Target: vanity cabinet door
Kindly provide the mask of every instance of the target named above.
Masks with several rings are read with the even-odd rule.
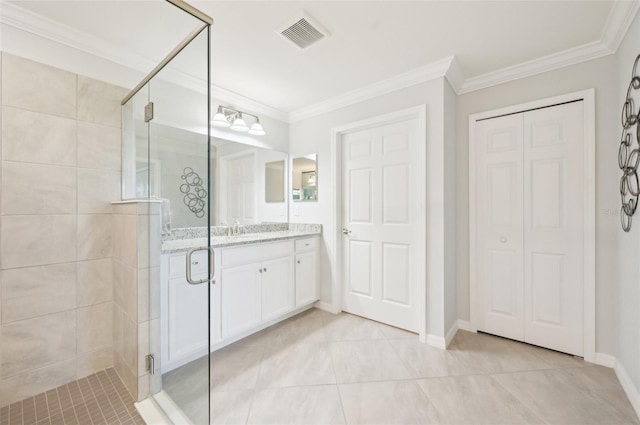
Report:
[[[262,321],[267,321],[287,313],[295,308],[295,289],[293,279],[293,261],[292,257],[285,257],[267,261],[262,263],[261,275],[262,279]]]
[[[168,301],[169,318],[168,327],[168,362],[173,363],[194,355],[199,356],[206,354],[208,342],[206,338],[208,330],[208,315],[207,306],[202,300],[207,298],[207,284],[191,285],[183,278],[168,279],[169,292]],[[206,275],[195,275],[195,279],[206,278]]]
[[[260,324],[261,320],[261,294],[260,281],[262,264],[257,263],[248,265],[226,268],[221,271],[220,284],[221,333],[221,339],[233,336]]]
[[[310,252],[302,253],[296,255],[295,274],[296,307],[300,307],[309,304],[318,300],[317,281],[317,255],[315,250]]]

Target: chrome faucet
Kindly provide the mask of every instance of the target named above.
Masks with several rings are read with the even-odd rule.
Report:
[[[238,220],[235,220],[235,223],[227,227],[227,236],[237,236],[241,234],[246,232],[245,227],[245,226],[241,224]]]
[[[240,222],[237,220],[236,219],[232,226],[231,225],[229,229],[231,237],[232,236],[236,236],[240,234],[240,230],[241,226]]]

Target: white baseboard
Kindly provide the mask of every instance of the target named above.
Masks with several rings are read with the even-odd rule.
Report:
[[[317,301],[313,306],[321,310],[335,314],[336,314],[339,313],[334,311],[333,304],[327,302],[321,301]]]
[[[454,322],[448,331],[445,336],[445,344],[447,348],[457,333],[458,329],[459,329],[457,321],[454,321]]]
[[[635,411],[639,419],[640,417],[640,393],[638,389],[634,384],[624,367],[619,361],[615,361],[615,367],[614,369],[619,381]]]
[[[446,349],[446,341],[443,337],[431,334],[427,334],[426,337],[426,344],[430,346],[444,350]]]
[[[614,368],[616,365],[616,359],[615,357],[608,354],[602,353],[597,353],[596,351],[595,356],[594,363],[598,365],[610,368]]]
[[[449,345],[455,336],[458,330],[458,323],[456,320],[452,325],[444,337],[432,334],[427,334],[425,342],[428,345],[445,350],[446,350]]]
[[[459,319],[457,322],[457,326],[459,330],[462,330],[470,332],[477,333],[477,329],[471,325],[470,321],[464,320]]]

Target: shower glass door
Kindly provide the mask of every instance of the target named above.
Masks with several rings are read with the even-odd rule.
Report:
[[[210,175],[210,35],[212,19],[181,0],[168,0],[164,2],[148,2],[143,6],[146,17],[153,17],[152,25],[171,28],[162,35],[147,41],[150,55],[165,57],[123,101],[122,178],[122,199],[132,204],[117,207],[118,214],[114,218],[114,232],[121,241],[136,241],[119,244],[114,250],[114,365],[128,390],[138,402],[151,397],[174,424],[209,425],[210,407],[210,305],[213,270],[213,253],[210,249],[211,186]]]
[[[209,248],[211,198],[210,193],[209,67],[210,27],[206,26],[188,36],[189,42],[174,51],[175,56],[147,82],[124,107],[126,135],[134,133],[135,143],[124,143],[123,158],[128,158],[127,172],[123,172],[123,185],[128,184],[135,198],[147,200],[137,205],[138,256],[137,261],[137,335],[138,343],[137,378],[138,400],[151,396],[175,424],[209,424],[210,310],[211,278],[213,270],[213,253]]]
[[[182,423],[209,424],[210,311],[211,287],[210,277],[213,271],[213,254],[209,249],[210,217],[209,104],[208,88],[209,74],[209,29],[205,28],[161,71],[149,82],[149,98],[153,106],[153,119],[149,121],[149,165],[151,198],[160,200],[160,213],[155,227],[163,237],[163,250],[154,269],[158,276],[151,279],[156,285],[149,288],[150,298],[159,303],[159,310],[154,314],[159,320],[151,323],[151,341],[154,353],[160,353],[155,374],[162,382],[151,389],[157,400],[164,401],[165,412],[172,414],[174,423]]]

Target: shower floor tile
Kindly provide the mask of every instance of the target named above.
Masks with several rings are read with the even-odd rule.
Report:
[[[4,407],[0,411],[0,425],[95,425],[102,424],[125,425],[141,425],[145,423],[135,409],[133,399],[113,368],[111,368]]]

